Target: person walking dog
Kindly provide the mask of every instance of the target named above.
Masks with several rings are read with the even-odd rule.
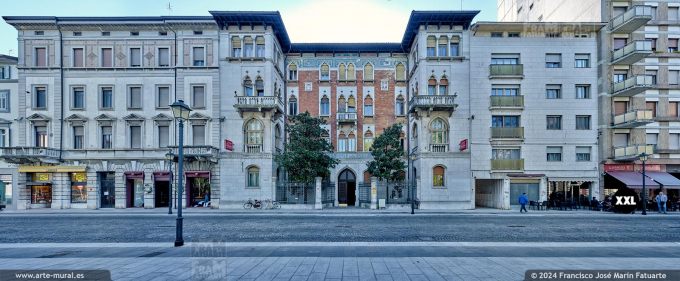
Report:
[[[519,203],[521,206],[520,213],[522,213],[522,211],[527,212],[526,205],[529,201],[527,196],[526,193],[523,193],[519,198]]]

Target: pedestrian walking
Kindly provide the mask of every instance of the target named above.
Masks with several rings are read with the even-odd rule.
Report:
[[[529,201],[527,196],[526,193],[523,193],[519,198],[519,203],[521,206],[520,213],[522,213],[522,211],[527,212],[526,205]]]
[[[655,198],[657,202],[658,212],[666,214],[667,212],[667,207],[666,205],[667,201],[667,197],[663,192],[659,192]]]

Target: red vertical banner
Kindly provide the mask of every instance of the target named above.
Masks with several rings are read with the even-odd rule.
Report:
[[[467,150],[468,146],[468,139],[465,139],[459,142],[459,149],[460,151],[464,151]]]

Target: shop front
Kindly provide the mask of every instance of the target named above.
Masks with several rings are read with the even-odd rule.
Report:
[[[187,204],[188,207],[209,207],[209,203],[204,202],[210,202],[210,194],[211,190],[210,179],[210,171],[190,171],[185,173],[187,182],[186,184]]]
[[[155,208],[168,207],[171,201],[171,187],[172,177],[170,172],[156,172],[153,174],[154,182],[154,198]]]
[[[9,208],[12,206],[13,202],[12,203],[13,197],[13,192],[12,175],[0,175],[0,208]]]
[[[597,197],[596,192],[594,189],[597,179],[593,178],[549,178],[548,181],[548,190],[547,188],[548,196],[549,206],[558,206],[563,202],[573,203],[585,207],[589,206],[591,197]]]
[[[27,182],[26,185],[30,190],[30,208],[50,208],[52,203],[52,193],[53,189],[52,182],[52,173],[30,173],[26,175],[29,177],[30,181]]]
[[[144,208],[144,195],[145,191],[144,184],[144,172],[125,172],[126,199],[126,208]]]
[[[25,189],[20,189],[19,208],[87,208],[88,192],[86,170],[86,166],[18,166],[18,172],[20,173],[19,182],[24,182]]]
[[[88,198],[87,177],[86,173],[82,172],[75,172],[70,174],[70,198],[71,208],[87,208]]]

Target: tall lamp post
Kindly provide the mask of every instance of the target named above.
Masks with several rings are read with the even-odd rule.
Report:
[[[174,160],[174,155],[171,150],[169,152],[165,154],[166,161],[168,164],[168,169],[170,174],[168,194],[169,198],[168,205],[169,203],[168,210],[168,214],[172,214],[172,191],[173,175],[172,164]]]
[[[639,155],[639,158],[642,162],[642,206],[643,210],[642,211],[642,215],[646,215],[647,194],[646,189],[646,174],[645,165],[649,155],[644,152]]]
[[[184,100],[178,100],[170,105],[175,119],[177,120],[179,129],[178,132],[179,137],[178,144],[178,175],[177,198],[177,208],[176,233],[175,247],[184,246],[183,234],[182,201],[183,187],[183,135],[184,121],[188,119],[191,108],[182,101]]]

